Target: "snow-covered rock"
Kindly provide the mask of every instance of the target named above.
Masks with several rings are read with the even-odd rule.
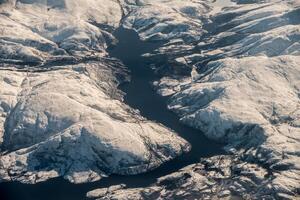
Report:
[[[300,164],[299,152],[300,126],[299,128],[300,112],[299,88],[300,82],[300,56],[283,56],[270,58],[263,56],[256,57],[234,58],[228,58],[209,63],[208,67],[212,71],[194,83],[190,83],[190,81],[183,82],[178,81],[176,86],[173,81],[167,86],[170,88],[181,88],[178,92],[174,89],[167,89],[175,92],[170,99],[169,108],[179,114],[182,122],[202,130],[206,136],[219,141],[225,141],[232,148],[241,149],[246,152],[241,153],[243,157],[248,157],[249,162],[259,163],[263,164],[265,168],[273,172],[272,186],[275,188],[288,188],[289,191],[298,191],[300,178],[299,175]],[[169,94],[164,90],[159,91],[163,94]],[[288,186],[284,186],[283,182],[289,182]]]
[[[300,67],[300,4],[298,0],[271,0],[265,1],[237,0],[226,5],[220,1],[200,0],[156,0],[124,0],[118,1],[108,0],[68,1],[9,0],[1,1],[0,20],[0,52],[1,66],[7,67],[1,71],[0,116],[0,133],[3,152],[1,158],[1,180],[17,180],[25,182],[33,182],[45,180],[51,177],[64,176],[74,182],[83,182],[96,180],[111,173],[132,174],[151,169],[189,149],[186,142],[161,125],[146,120],[119,100],[121,95],[116,88],[115,70],[104,57],[108,45],[114,42],[111,30],[121,25],[136,30],[143,40],[151,41],[155,40],[164,41],[164,45],[155,51],[146,55],[155,59],[156,71],[169,75],[154,83],[160,95],[169,96],[169,108],[179,115],[182,123],[202,130],[207,137],[226,143],[231,155],[211,158],[160,179],[157,184],[148,188],[126,189],[122,186],[96,190],[87,195],[93,198],[116,199],[141,199],[149,198],[160,199],[193,198],[233,198],[240,196],[246,199],[277,198],[294,199],[299,197],[300,173],[300,126],[300,103],[299,99]],[[32,71],[25,65],[44,67],[52,66],[49,71]],[[189,75],[193,66],[197,67],[198,73],[192,82]],[[15,71],[19,63],[24,71]],[[94,64],[91,59],[98,59]]]
[[[109,58],[106,52],[107,46],[115,40],[110,31],[119,26],[123,11],[119,2],[109,0],[97,1],[70,1],[66,0],[54,1],[21,0],[1,2],[0,9],[0,62],[1,66],[0,75],[0,143],[1,152],[0,163],[0,181],[19,181],[27,183],[34,183],[61,176],[75,183],[88,182],[98,180],[111,174],[135,174],[144,172],[152,169],[190,149],[189,144],[163,125],[144,119],[139,113],[122,102],[122,92],[117,89],[118,83],[127,77],[124,67],[119,61]]]
[[[298,56],[283,56],[271,58],[263,56],[238,59],[230,58],[213,62],[208,65],[213,71],[196,83],[191,84],[189,79],[179,81],[175,79],[165,78],[156,84],[162,88],[159,92],[163,95],[171,95],[170,108],[179,114],[183,122],[191,126],[201,129],[207,136],[217,140],[225,140],[229,144],[227,148],[232,154],[225,156],[218,156],[202,160],[197,164],[186,167],[175,173],[159,178],[154,185],[144,188],[128,188],[121,186],[114,190],[104,189],[97,189],[88,193],[87,197],[95,199],[229,199],[235,198],[250,199],[296,199],[300,197],[299,188],[300,179],[299,174],[300,164],[299,153],[299,128],[299,102],[300,60]],[[252,65],[258,61],[261,65]]]
[[[112,35],[105,28],[99,29],[101,25],[108,27],[117,27],[122,16],[122,11],[118,3],[110,0],[98,1],[92,0],[88,1],[35,1],[17,1],[14,6],[4,4],[0,8],[0,21],[1,25],[0,30],[0,58],[2,63],[30,64],[41,65],[47,62],[62,61],[76,61],[90,57],[102,56],[106,54],[105,50],[108,44],[114,40]]]
[[[121,174],[136,174],[156,167],[189,149],[188,144],[182,139],[177,136],[170,130],[160,125],[142,118],[139,114],[117,99],[113,99],[110,94],[117,91],[116,87],[110,78],[114,76],[109,67],[98,63],[91,63],[72,67],[66,65],[64,69],[42,72],[30,72],[0,71],[0,86],[6,90],[1,90],[0,98],[1,106],[1,129],[4,133],[2,147],[3,153],[0,160],[1,180],[16,180],[32,183],[45,180],[54,176],[63,176],[73,182],[77,183],[97,180],[112,173]],[[104,88],[111,88],[111,91],[105,91]]]
[[[190,126],[200,129],[207,137],[227,143],[227,149],[236,152],[237,158],[246,163],[254,163],[269,171],[271,179],[267,185],[259,185],[249,189],[256,191],[257,187],[263,187],[267,192],[269,188],[280,193],[281,197],[292,199],[295,195],[299,195],[300,175],[300,158],[299,154],[300,142],[300,101],[299,97],[300,73],[299,41],[300,37],[300,9],[298,1],[291,1],[249,2],[245,4],[241,1],[221,9],[214,9],[211,3],[206,4],[213,9],[202,17],[203,29],[199,34],[201,36],[198,42],[178,41],[169,42],[155,52],[146,56],[168,60],[159,69],[168,68],[167,74],[170,75],[153,84],[162,96],[169,96],[168,107],[180,116],[182,122]],[[193,81],[188,76],[193,66],[198,66],[198,81]]]
[[[263,167],[259,165],[241,161],[233,156],[218,156],[207,159],[200,160],[200,163],[188,166],[180,170],[179,171],[158,179],[154,185],[144,188],[127,188],[123,185],[113,186],[107,189],[97,189],[92,191],[87,194],[87,197],[100,200],[105,199],[118,199],[122,200],[137,199],[213,199],[288,199],[292,199],[300,196],[294,196],[292,192],[287,195],[283,193],[287,191],[279,192],[273,189],[269,183],[271,182],[272,178],[267,170]]]
[[[141,39],[148,40],[164,40],[169,41],[175,39],[179,39],[188,42],[198,40],[201,36],[202,23],[201,18],[210,10],[206,2],[207,1],[198,1],[186,0],[188,1],[174,0],[169,1],[161,0],[156,1],[146,0],[141,0],[143,1],[138,1],[139,3],[131,7],[131,11],[124,19],[124,26],[136,30],[140,35]]]

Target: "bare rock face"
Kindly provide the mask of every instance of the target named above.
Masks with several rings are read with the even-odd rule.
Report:
[[[75,183],[79,183],[95,181],[112,174],[122,174],[126,175],[141,173],[152,169],[190,149],[189,144],[166,127],[143,118],[139,113],[126,105],[122,101],[122,92],[117,89],[118,83],[127,77],[124,67],[119,61],[107,57],[106,46],[115,39],[108,31],[100,27],[104,24],[113,28],[117,27],[122,14],[119,4],[113,1],[75,1],[44,1],[48,4],[37,1],[17,1],[15,7],[7,4],[1,7],[0,56],[1,61],[0,80],[0,143],[1,147],[0,170],[0,181],[19,181],[27,183],[34,183],[61,176]],[[64,6],[56,4],[61,2]]]

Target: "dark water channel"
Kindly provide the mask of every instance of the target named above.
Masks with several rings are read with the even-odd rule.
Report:
[[[179,118],[173,113],[166,109],[166,103],[167,99],[158,95],[153,89],[150,83],[157,78],[151,69],[146,59],[141,57],[142,54],[153,51],[162,44],[156,43],[150,43],[141,41],[138,36],[134,31],[121,28],[115,31],[115,37],[120,41],[116,46],[109,49],[110,56],[120,59],[128,68],[131,72],[131,82],[119,86],[126,94],[124,101],[132,107],[140,110],[141,115],[149,119],[160,123],[172,129],[192,145],[192,150],[188,153],[184,154],[152,171],[139,175],[127,176],[113,175],[108,178],[103,178],[99,182],[75,185],[61,178],[52,179],[43,183],[39,183],[34,185],[27,185],[14,182],[10,183],[0,183],[0,200],[84,200],[87,192],[94,189],[107,186],[124,183],[129,187],[144,187],[154,183],[157,178],[174,172],[181,168],[193,163],[196,163],[200,158],[223,154],[222,145],[216,143],[208,139],[199,131],[179,123]]]

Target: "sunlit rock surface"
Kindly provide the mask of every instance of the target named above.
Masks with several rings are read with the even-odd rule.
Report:
[[[34,183],[61,176],[75,183],[89,182],[98,180],[111,174],[137,174],[157,167],[163,163],[174,158],[190,148],[187,142],[177,136],[174,132],[159,124],[146,120],[136,111],[126,105],[122,102],[122,93],[117,88],[119,82],[127,79],[127,73],[123,65],[117,60],[108,58],[106,51],[107,46],[115,40],[111,34],[112,29],[117,27],[122,15],[120,4],[113,1],[12,1],[1,4],[0,52],[1,65],[0,76],[0,134],[1,138],[0,181],[19,181],[27,183]]]

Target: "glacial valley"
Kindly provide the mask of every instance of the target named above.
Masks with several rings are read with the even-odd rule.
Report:
[[[300,0],[237,0],[233,1],[209,0],[55,0],[1,0],[0,5],[0,190],[6,184],[18,183],[35,185],[56,178],[64,178],[72,184],[96,183],[82,194],[93,199],[300,199]],[[130,180],[143,179],[143,173],[153,177],[142,185]],[[98,188],[97,183],[110,178],[120,180]],[[122,176],[126,176],[128,184],[122,181]]]

